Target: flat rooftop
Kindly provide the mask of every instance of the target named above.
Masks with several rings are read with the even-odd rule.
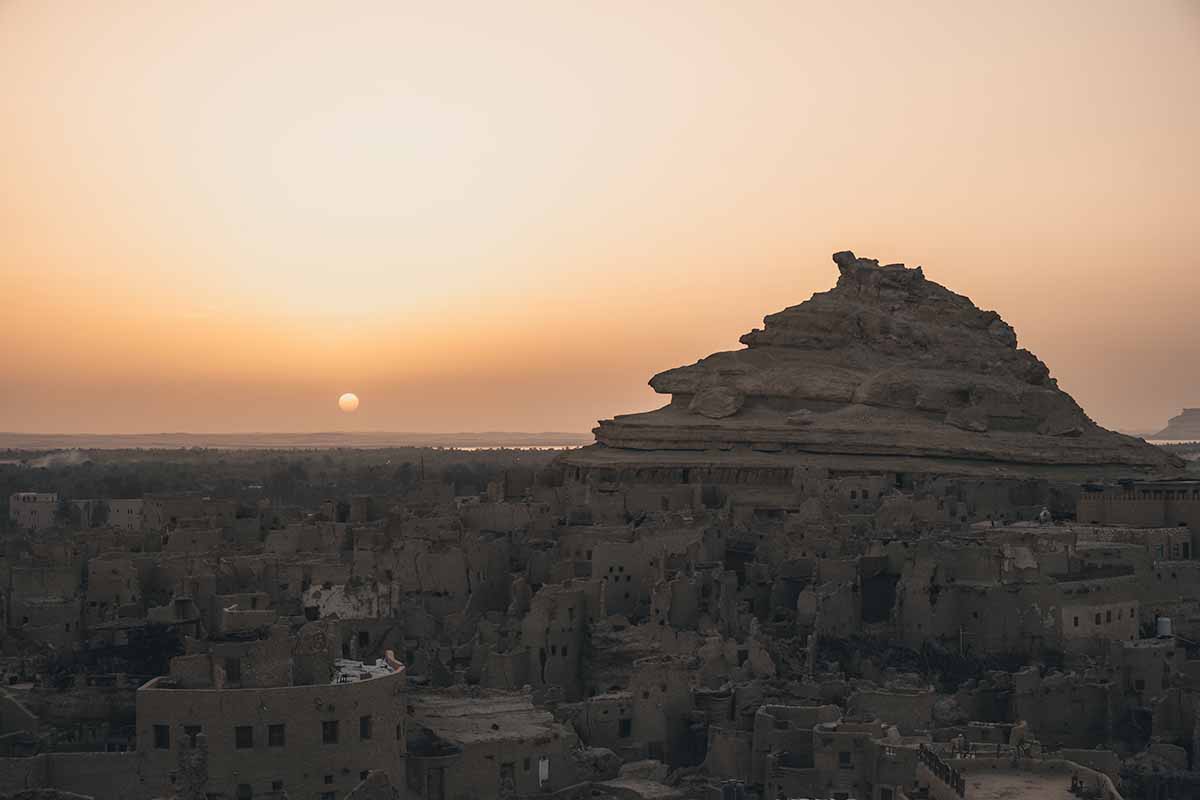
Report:
[[[334,663],[334,677],[331,683],[349,683],[392,674],[395,670],[381,658],[371,665],[364,662],[346,659],[337,659]]]
[[[981,769],[973,773],[968,771],[966,775],[966,797],[970,800],[1078,800],[1078,796],[1071,793],[1071,774],[1061,772],[1043,773],[1009,770],[987,770]]]

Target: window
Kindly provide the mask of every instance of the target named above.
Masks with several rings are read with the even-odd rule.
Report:
[[[852,766],[852,754],[848,751],[839,751],[838,756],[838,764],[840,768],[848,768]]]
[[[369,633],[365,631],[359,631],[358,634],[358,646],[361,648],[366,648],[369,644]]]
[[[563,644],[562,649],[562,655],[565,659],[568,655],[568,646]]]
[[[285,724],[272,724],[268,726],[268,746],[273,747],[284,747],[286,743]]]
[[[1106,623],[1111,623],[1113,620],[1112,611],[1110,610],[1106,612]]]
[[[1135,690],[1139,692],[1144,691],[1145,687],[1145,682],[1142,678],[1135,681]]]
[[[238,749],[247,749],[253,747],[253,726],[237,726],[235,729],[235,747]]]
[[[336,792],[322,792],[320,795],[320,800],[337,800]]]
[[[190,747],[195,747],[197,743],[197,738],[201,732],[201,726],[197,725],[183,725],[184,735],[188,738]]]
[[[371,715],[360,716],[359,723],[359,729],[360,739],[365,740],[369,740],[372,738],[373,722]]]
[[[237,800],[252,800],[253,794],[251,785],[247,784],[237,784],[236,794]]]
[[[321,722],[322,728],[322,740],[324,744],[337,744],[339,739],[339,725],[337,720],[325,721]]]
[[[1097,612],[1094,616],[1094,624],[1099,625],[1101,624],[1101,614]]]
[[[170,730],[168,725],[153,725],[154,741],[154,745],[155,749],[170,749]]]
[[[332,774],[326,774],[323,779],[324,784],[329,785],[333,784],[334,779]]]
[[[526,756],[523,760],[523,768],[525,772],[529,772],[531,768],[531,758]]]
[[[271,786],[272,792],[282,792],[283,788],[283,780],[273,780]]]
[[[241,663],[240,658],[231,658],[225,658],[225,675],[227,683],[240,683],[242,678],[241,673]]]
[[[630,738],[632,731],[632,720],[627,718],[619,720],[618,732],[619,738]]]
[[[1074,616],[1073,621],[1074,627],[1079,627],[1079,616]]]
[[[369,770],[362,770],[359,775],[360,781],[364,781],[368,778]]]

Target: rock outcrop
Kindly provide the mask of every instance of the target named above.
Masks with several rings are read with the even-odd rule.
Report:
[[[766,453],[838,466],[971,474],[1031,475],[1072,469],[1082,476],[1177,471],[1181,463],[1157,447],[1099,427],[1057,383],[1044,363],[1019,345],[1014,330],[995,312],[978,309],[971,300],[927,279],[922,271],[837,252],[833,257],[840,274],[835,288],[765,318],[765,326],[741,336],[745,349],[717,353],[692,364],[656,374],[649,383],[659,393],[671,395],[671,403],[655,411],[603,420],[595,430],[597,445],[571,454],[569,464],[644,462],[669,455],[673,464],[696,459],[701,452],[717,462],[750,453]]]
[[[1181,414],[1170,419],[1166,428],[1149,438],[1157,440],[1192,441],[1200,441],[1200,408],[1184,408]]]

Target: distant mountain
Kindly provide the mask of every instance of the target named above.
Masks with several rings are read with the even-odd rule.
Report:
[[[247,449],[295,449],[432,447],[483,449],[494,448],[549,448],[582,446],[591,442],[591,435],[565,432],[502,432],[487,431],[448,433],[374,432],[258,433],[236,433],[72,434],[0,433],[0,449],[27,450],[72,449],[170,449],[193,448]]]
[[[1156,440],[1193,441],[1200,441],[1200,408],[1184,408],[1181,414],[1170,419],[1166,428],[1147,438]]]

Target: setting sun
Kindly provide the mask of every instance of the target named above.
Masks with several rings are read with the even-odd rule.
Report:
[[[359,399],[356,394],[347,392],[341,395],[338,400],[338,405],[341,410],[348,413],[355,412],[359,406]]]

